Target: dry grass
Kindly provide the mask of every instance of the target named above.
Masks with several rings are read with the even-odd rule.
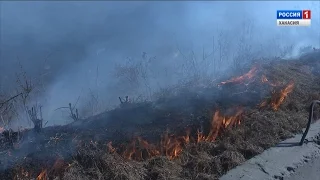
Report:
[[[272,94],[258,84],[252,86],[263,91],[263,98],[248,101],[247,99],[225,98],[234,103],[244,101],[248,103],[241,125],[234,128],[228,128],[221,131],[216,141],[212,142],[191,143],[186,145],[179,157],[171,160],[164,156],[158,156],[142,161],[127,160],[115,152],[109,153],[106,144],[111,139],[118,148],[127,143],[128,137],[135,135],[139,135],[153,141],[169,126],[171,130],[178,134],[184,130],[186,126],[198,125],[203,121],[206,128],[206,122],[210,120],[214,109],[218,106],[222,108],[230,106],[230,102],[223,103],[219,102],[210,102],[216,98],[220,95],[208,96],[209,92],[215,92],[215,87],[204,89],[200,92],[206,96],[199,98],[199,94],[186,93],[157,101],[158,104],[145,103],[127,108],[120,108],[103,115],[94,117],[84,123],[81,127],[73,125],[53,128],[44,128],[44,136],[58,132],[67,134],[63,138],[67,143],[60,142],[55,146],[50,146],[51,152],[65,152],[66,144],[70,146],[69,137],[76,146],[71,145],[73,149],[64,155],[66,168],[60,171],[60,175],[48,175],[52,179],[78,179],[82,180],[93,179],[114,179],[124,180],[149,179],[174,180],[185,179],[217,179],[229,170],[278,143],[280,141],[290,137],[299,132],[306,125],[308,116],[308,107],[313,99],[320,99],[320,74],[317,69],[320,65],[320,53],[303,57],[298,61],[274,61],[262,64],[259,78],[263,73],[271,82],[279,82],[283,86],[293,79],[294,88],[277,111],[268,106],[261,108],[256,107],[261,100],[270,100]],[[9,168],[2,172],[1,177],[9,177],[18,172]],[[27,162],[21,160],[21,167],[26,166]],[[40,172],[41,167],[34,167],[35,171]],[[41,156],[42,161],[46,160],[47,156]],[[108,124],[108,118],[115,120]],[[45,147],[42,151],[49,151]],[[280,90],[276,87],[270,89]],[[179,98],[184,100],[178,102]],[[193,105],[191,108],[189,101]]]

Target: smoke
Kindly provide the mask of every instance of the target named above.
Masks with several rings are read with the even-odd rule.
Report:
[[[297,55],[301,47],[308,46],[319,47],[320,42],[319,25],[320,3],[315,1],[275,2],[214,2],[145,2],[64,2],[1,2],[1,37],[0,86],[3,91],[8,91],[16,86],[14,74],[19,70],[19,63],[31,77],[41,82],[44,93],[40,95],[35,95],[30,103],[40,102],[44,108],[44,118],[49,121],[48,125],[66,123],[65,119],[60,116],[61,112],[54,109],[65,106],[70,102],[74,104],[78,102],[76,107],[93,108],[93,104],[85,104],[90,100],[97,99],[95,111],[101,111],[105,108],[116,104],[119,96],[143,94],[147,96],[160,88],[177,83],[180,79],[189,77],[192,73],[205,72],[211,76],[214,68],[209,60],[204,63],[200,61],[204,54],[210,59],[217,58],[222,58],[219,69],[224,69],[232,65],[233,59],[238,58],[243,63],[253,58],[279,56],[288,57]],[[311,9],[312,15],[312,27],[276,27],[276,11],[280,9]],[[133,88],[134,81],[120,81],[115,75],[115,66],[131,66],[140,67],[140,88]],[[212,55],[214,39],[216,52]],[[194,61],[196,65],[184,67]],[[142,67],[149,70],[144,72]],[[147,58],[142,56],[146,53]]]

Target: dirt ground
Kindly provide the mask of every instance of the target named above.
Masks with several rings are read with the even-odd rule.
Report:
[[[0,175],[1,179],[56,179],[75,180],[98,179],[126,179],[130,180],[143,179],[217,179],[231,169],[279,142],[300,132],[306,125],[308,117],[308,108],[312,100],[320,99],[320,52],[315,52],[303,56],[296,60],[283,60],[277,59],[259,63],[247,69],[246,74],[233,74],[237,78],[223,79],[219,82],[212,82],[206,87],[191,87],[180,88],[178,93],[169,93],[154,102],[128,102],[115,109],[87,119],[78,121],[65,126],[48,127],[43,129],[38,133],[32,130],[27,130],[19,133],[6,131],[2,133]],[[316,110],[316,118],[320,117],[320,111]]]

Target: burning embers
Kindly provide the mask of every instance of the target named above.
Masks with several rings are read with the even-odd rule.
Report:
[[[235,112],[229,116],[224,116],[218,109],[214,114],[212,118],[211,125],[208,135],[206,135],[198,129],[196,135],[195,133],[193,137],[189,128],[184,136],[178,136],[171,134],[167,131],[161,138],[160,143],[152,144],[148,142],[140,137],[134,138],[133,141],[126,146],[120,149],[124,151],[122,151],[112,146],[111,141],[107,145],[109,153],[117,153],[121,154],[125,158],[131,160],[137,160],[139,161],[151,158],[157,156],[165,156],[169,158],[169,159],[173,159],[177,157],[182,153],[183,149],[187,144],[192,143],[210,142],[214,142],[218,136],[221,130],[232,127],[239,124],[241,119],[244,112],[242,108],[236,108],[231,111]]]

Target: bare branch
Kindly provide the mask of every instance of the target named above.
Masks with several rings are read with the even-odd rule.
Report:
[[[0,103],[0,108],[1,108],[6,104],[12,100],[23,94],[24,93],[20,93],[16,95],[11,97],[3,102]]]

